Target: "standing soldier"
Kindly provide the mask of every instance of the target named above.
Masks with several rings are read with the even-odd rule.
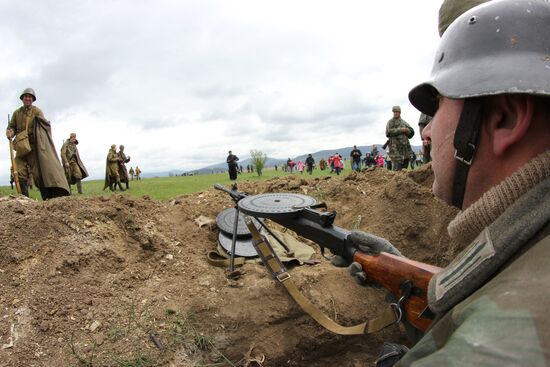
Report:
[[[141,180],[141,176],[140,176],[142,172],[138,166],[136,166],[135,170],[135,174],[136,180]]]
[[[130,167],[129,171],[128,171],[131,179],[133,182],[134,178],[134,174],[135,174],[133,167]]]
[[[89,176],[81,160],[77,149],[78,141],[76,138],[76,133],[71,133],[69,139],[66,140],[62,146],[61,151],[61,158],[69,185],[76,184],[79,195],[82,194],[82,187],[81,180]]]
[[[232,151],[230,150],[227,157],[226,162],[228,166],[228,168],[229,176],[230,180],[237,180],[237,163],[239,159],[236,155],[232,154]]]
[[[119,158],[116,151],[116,144],[112,144],[107,156],[106,161],[106,169],[105,182],[103,190],[108,187],[112,191],[116,191],[117,185],[120,189],[120,191],[124,191],[124,190],[120,182],[119,165]]]
[[[56,197],[70,195],[69,187],[52,139],[50,122],[46,120],[42,111],[32,104],[36,101],[36,94],[32,88],[27,88],[22,93],[20,97],[24,105],[14,112],[6,130],[7,139],[14,139],[14,146],[16,151],[15,164],[22,194],[29,197],[27,182],[28,176],[27,164],[32,173],[35,183],[39,189],[43,200]]]
[[[386,128],[386,135],[389,139],[389,155],[392,163],[393,171],[399,171],[403,168],[405,159],[408,162],[411,150],[409,139],[414,136],[414,131],[409,124],[400,117],[401,113],[401,109],[400,106],[394,106],[392,110],[394,117],[388,121]]]
[[[129,176],[128,171],[126,167],[126,162],[127,164],[130,160],[130,156],[126,156],[124,152],[124,145],[120,145],[119,147],[119,151],[117,155],[119,159],[119,173],[120,181],[125,183],[126,185],[126,189],[129,189]]]

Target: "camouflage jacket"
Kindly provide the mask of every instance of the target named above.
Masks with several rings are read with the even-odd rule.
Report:
[[[403,160],[410,156],[411,148],[408,140],[414,136],[414,130],[407,122],[400,118],[393,118],[388,121],[386,128],[386,135],[389,139],[389,155],[393,163],[394,162],[403,162]],[[402,130],[403,128],[407,128],[409,132],[405,134]]]
[[[403,358],[397,365],[403,366],[546,366],[550,361],[550,322],[547,309],[550,302],[550,294],[546,287],[550,282],[550,269],[547,264],[550,257],[550,178],[546,178],[522,196],[492,223],[446,268],[430,281],[430,308],[437,304],[439,294],[443,299],[446,291],[458,299],[449,311],[444,311],[428,332]],[[481,286],[472,292],[464,292],[460,283],[470,276],[475,280],[480,277]],[[496,263],[495,271],[483,273],[489,263]]]

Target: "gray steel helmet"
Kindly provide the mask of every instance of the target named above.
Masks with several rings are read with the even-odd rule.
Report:
[[[409,93],[409,100],[421,112],[433,116],[438,106],[437,95],[456,99],[508,93],[523,93],[550,96],[550,4],[549,0],[532,0],[528,1],[508,0],[494,0],[475,7],[463,14],[452,23],[443,35],[435,58],[430,80],[413,88]]]
[[[33,101],[36,101],[36,95],[33,89],[31,88],[27,88],[21,93],[20,98],[22,100],[24,95],[27,94],[31,95],[33,97]]]

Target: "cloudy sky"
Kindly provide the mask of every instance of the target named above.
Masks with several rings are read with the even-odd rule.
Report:
[[[158,172],[173,169],[189,170],[224,161],[229,148],[243,159],[251,149],[258,149],[275,158],[284,158],[318,150],[385,142],[385,124],[391,116],[391,105],[402,105],[402,117],[416,128],[419,114],[407,101],[407,92],[415,85],[428,77],[437,43],[437,15],[441,0],[328,1],[214,0],[130,0],[62,0],[16,1],[0,0],[0,108],[5,118],[21,105],[19,95],[24,88],[33,86],[39,99],[35,102],[52,122],[53,136],[58,150],[71,131],[78,134],[80,154],[92,177],[103,177],[106,154],[111,144],[124,144],[127,152],[143,171]],[[9,170],[8,146],[5,139],[0,145],[0,183],[7,184]],[[421,144],[417,133],[411,143]]]

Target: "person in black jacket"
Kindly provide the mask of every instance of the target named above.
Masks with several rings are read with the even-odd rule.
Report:
[[[239,158],[236,155],[232,154],[232,151],[229,151],[228,154],[226,161],[228,165],[228,169],[229,175],[230,180],[236,180],[237,178],[237,170]]]
[[[308,154],[308,156],[305,161],[305,162],[307,169],[307,171],[311,176],[315,162],[314,157],[313,159],[312,154]]]
[[[359,172],[361,168],[361,160],[362,152],[358,149],[356,145],[354,145],[354,149],[350,152],[350,156],[352,163],[352,170]]]

